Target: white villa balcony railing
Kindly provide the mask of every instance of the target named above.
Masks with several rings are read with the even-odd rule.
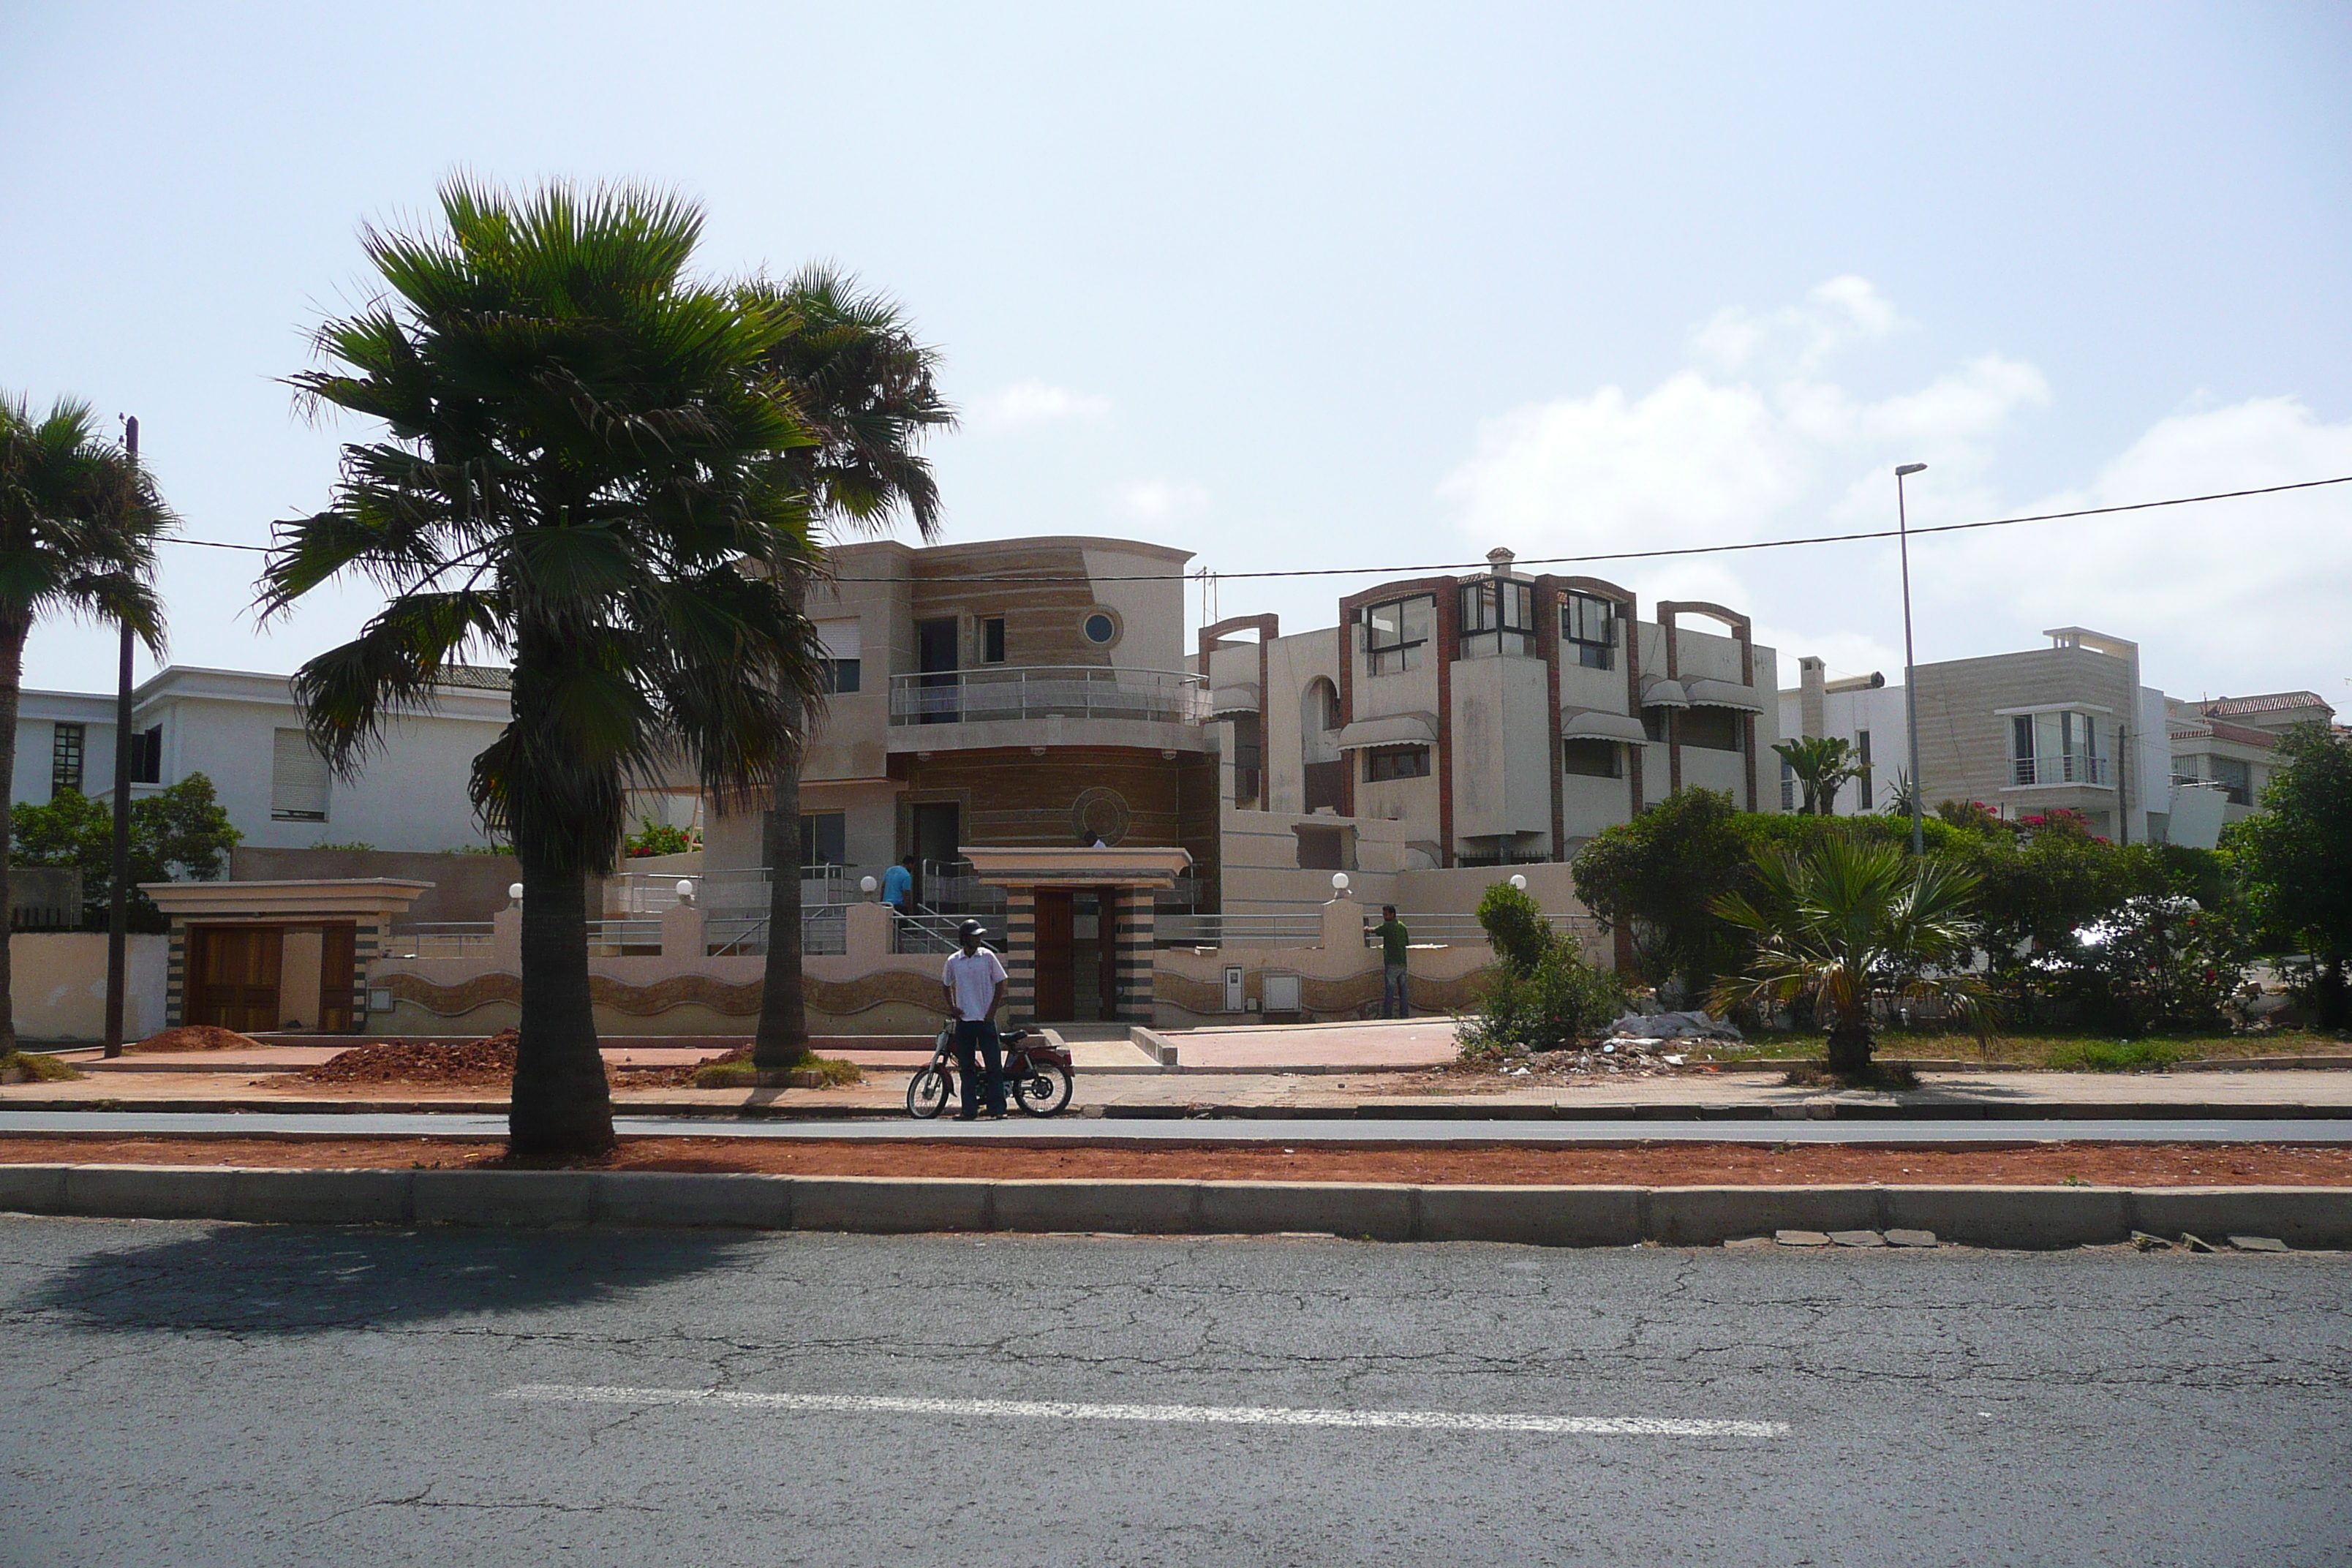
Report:
[[[2020,786],[2069,784],[2105,785],[2112,784],[2109,759],[2080,753],[2068,753],[2058,756],[2039,758],[2024,757],[2013,759],[2012,784]]]
[[[1093,667],[991,667],[963,671],[900,675],[891,677],[889,721],[893,726],[1015,720],[1052,716],[1197,724],[1205,721],[1210,703],[1202,677],[1173,671]]]

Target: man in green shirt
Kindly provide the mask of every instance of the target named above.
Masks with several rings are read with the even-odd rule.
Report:
[[[1381,942],[1383,956],[1383,980],[1382,1017],[1410,1017],[1407,986],[1409,933],[1405,925],[1398,920],[1395,906],[1382,906],[1383,921],[1373,931]]]

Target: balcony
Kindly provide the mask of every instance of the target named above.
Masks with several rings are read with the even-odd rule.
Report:
[[[1205,751],[1208,743],[1202,726],[1211,713],[1209,694],[1202,678],[1183,672],[1083,666],[991,667],[971,670],[900,675],[889,679],[889,751],[902,752],[1027,745],[1082,744],[1146,746],[1160,750]]]
[[[2113,781],[2109,759],[2079,753],[2068,753],[2058,756],[2039,758],[2022,757],[2013,759],[2011,787],[2044,786],[2068,784],[2111,787]]]

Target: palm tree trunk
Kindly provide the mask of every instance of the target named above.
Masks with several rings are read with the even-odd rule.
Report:
[[[0,618],[0,737],[6,737],[0,746],[0,920],[9,923],[0,927],[0,1058],[13,1056],[17,1047],[11,997],[13,975],[8,931],[14,921],[8,913],[11,891],[12,821],[5,804],[12,801],[17,722],[20,703],[23,653],[30,628],[29,618],[12,615]]]
[[[761,1008],[753,1047],[753,1066],[763,1071],[786,1071],[800,1064],[809,1052],[803,964],[803,928],[800,867],[800,798],[799,759],[797,755],[777,778],[769,822],[767,857],[772,871],[768,934]]]
[[[1843,1077],[1857,1077],[1867,1072],[1871,1065],[1874,1044],[1872,1030],[1866,1022],[1841,1019],[1829,1032],[1827,1042],[1827,1067],[1832,1073]]]
[[[615,1145],[610,1093],[593,1021],[586,949],[586,876],[577,868],[559,868],[518,846],[524,888],[520,931],[521,1005],[520,1039],[510,1100],[510,1148],[514,1154],[571,1156],[602,1153]]]

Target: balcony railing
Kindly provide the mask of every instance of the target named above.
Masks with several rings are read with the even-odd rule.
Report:
[[[1164,947],[1313,946],[1321,941],[1322,917],[1318,912],[1296,913],[1159,913],[1154,920],[1154,944]]]
[[[2105,785],[2112,784],[2109,759],[2081,753],[2067,753],[2057,756],[2038,758],[2023,757],[2013,759],[2013,784],[2020,786],[2069,784]]]
[[[893,676],[890,684],[890,722],[893,726],[1014,720],[1052,716],[1198,724],[1208,717],[1208,696],[1204,678],[1181,672],[1094,667],[988,667],[980,669]]]

